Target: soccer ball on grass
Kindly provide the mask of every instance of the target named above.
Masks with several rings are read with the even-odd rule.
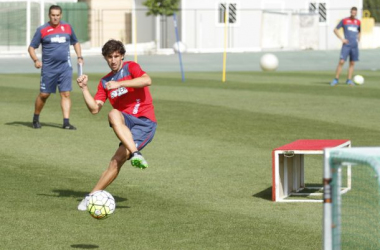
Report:
[[[355,75],[353,79],[353,81],[356,85],[360,85],[364,84],[364,77],[360,75]]]
[[[114,213],[116,206],[115,200],[113,196],[108,192],[104,190],[99,190],[90,195],[87,207],[87,209],[91,216],[96,219],[103,219],[107,218],[112,214]]]

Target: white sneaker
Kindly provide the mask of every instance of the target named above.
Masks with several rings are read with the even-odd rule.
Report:
[[[86,211],[87,209],[88,204],[89,200],[89,195],[86,195],[84,199],[80,202],[77,208],[80,211]]]

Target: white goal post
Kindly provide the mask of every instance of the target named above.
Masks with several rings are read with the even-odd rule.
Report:
[[[380,230],[380,147],[365,147],[361,148],[353,148],[325,149],[324,160],[324,175],[323,179],[324,189],[323,222],[323,248],[326,250],[341,249],[343,243],[345,244],[343,248],[358,249],[378,249],[380,242],[379,234]],[[342,182],[341,169],[352,164],[352,179],[353,177],[352,189],[347,193],[342,195],[340,191]]]

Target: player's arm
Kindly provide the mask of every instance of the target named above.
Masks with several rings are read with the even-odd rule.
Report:
[[[34,63],[34,65],[37,69],[42,67],[42,62],[40,61],[39,60],[36,54],[35,49],[34,47],[30,46],[29,45],[28,52],[29,54]]]
[[[342,37],[341,36],[339,33],[339,31],[336,27],[334,30],[335,35],[341,40],[343,44],[348,44],[348,40]]]
[[[77,82],[82,91],[83,96],[88,109],[92,114],[96,114],[99,113],[99,112],[104,104],[105,103],[99,100],[95,100],[89,91],[87,83],[88,81],[88,77],[87,75],[83,75],[77,78]]]
[[[75,51],[77,56],[78,60],[77,62],[83,64],[84,62],[81,52],[81,47],[79,42],[77,42],[77,43],[73,45]]]
[[[114,89],[122,87],[129,88],[141,88],[149,86],[151,86],[152,82],[150,76],[146,73],[141,76],[130,80],[118,81],[119,82],[113,81],[107,82],[106,86],[108,90],[109,89]]]

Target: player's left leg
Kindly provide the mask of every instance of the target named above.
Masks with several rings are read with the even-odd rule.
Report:
[[[355,64],[355,62],[359,60],[359,51],[358,47],[353,47],[355,48],[351,48],[350,55],[350,61],[348,71],[348,75],[346,83],[352,86],[354,85],[354,82],[352,80]]]
[[[121,168],[126,161],[129,157],[130,156],[130,152],[126,149],[124,145],[121,145],[117,150],[111,160],[109,164],[109,167],[104,171],[99,180],[91,192],[92,193],[99,190],[103,190],[111,184],[117,177],[119,173]]]
[[[355,61],[350,61],[348,71],[348,75],[347,79],[346,84],[350,85],[354,85],[354,82],[352,80],[353,73],[354,71]]]
[[[59,77],[58,84],[59,89],[61,98],[61,107],[63,115],[63,129],[76,130],[76,127],[70,124],[69,120],[71,107],[70,91],[72,90],[72,84],[71,80],[72,76],[72,70],[71,67],[68,71],[63,71]]]
[[[130,152],[126,149],[124,145],[120,145],[119,147],[112,158],[107,169],[103,172],[97,183],[94,187],[90,193],[90,194],[95,192],[99,190],[105,190],[117,177],[119,173],[121,168],[126,161],[130,156]],[[78,210],[83,211],[85,211],[87,208],[88,199],[89,195],[87,195],[80,203],[78,206]]]

